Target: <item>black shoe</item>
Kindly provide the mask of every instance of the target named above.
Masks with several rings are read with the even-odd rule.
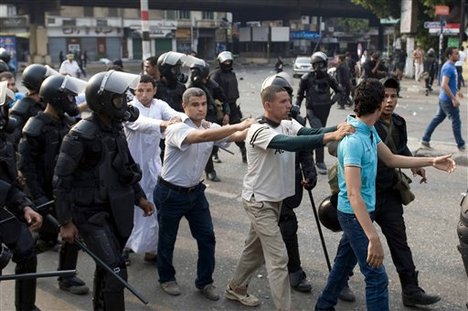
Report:
[[[356,299],[355,295],[348,285],[346,285],[342,290],[339,295],[338,298],[343,301],[350,302],[354,302]]]
[[[88,293],[89,289],[82,280],[75,276],[71,277],[58,278],[59,284],[59,288],[65,291],[67,291],[73,294],[80,295],[84,295]]]
[[[293,286],[293,290],[294,289],[300,292],[310,292],[312,289],[312,287],[310,283],[307,279],[308,278],[303,278],[297,285]]]
[[[430,305],[435,303],[441,300],[441,297],[437,295],[430,295],[426,294],[424,290],[420,288],[418,289],[420,290],[408,294],[402,293],[402,298],[404,306],[413,307],[417,305]]]
[[[221,181],[217,176],[216,172],[214,171],[212,172],[211,172],[207,174],[207,178],[211,181],[215,182],[219,182]]]

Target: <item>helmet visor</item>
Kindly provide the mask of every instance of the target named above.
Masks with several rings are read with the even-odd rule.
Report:
[[[233,59],[232,53],[228,51],[223,51],[218,55],[218,59],[219,63],[222,63],[226,61],[232,61]]]
[[[73,77],[69,76],[65,76],[65,77],[60,87],[60,90],[63,91],[67,90],[75,95],[82,93],[86,87],[87,83],[86,81]]]
[[[0,107],[4,105],[7,105],[8,108],[9,103],[13,101],[15,99],[15,95],[14,92],[7,87],[8,81],[4,81],[0,82]]]
[[[44,78],[54,75],[60,74],[60,73],[48,65],[43,66],[46,68],[46,73],[44,74]]]
[[[171,52],[167,52],[165,56],[164,54],[164,58],[162,63],[165,64],[173,66],[179,63],[180,62],[184,62],[185,57],[187,57],[185,54],[177,52],[169,51]]]
[[[99,92],[107,91],[111,93],[122,94],[129,88],[135,89],[140,79],[139,75],[111,70],[105,73],[105,75],[101,83],[100,87]]]

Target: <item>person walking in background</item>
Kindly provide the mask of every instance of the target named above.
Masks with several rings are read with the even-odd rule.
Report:
[[[62,63],[65,59],[63,53],[62,49],[61,51],[60,49],[59,56],[59,62]]]
[[[449,47],[446,50],[446,54],[447,60],[442,67],[440,75],[441,75],[441,89],[439,97],[439,104],[437,112],[429,124],[425,131],[421,141],[421,145],[422,147],[431,149],[430,142],[431,136],[438,125],[444,121],[447,116],[452,121],[452,129],[459,152],[466,150],[465,142],[462,136],[461,129],[460,109],[459,108],[463,94],[458,89],[457,84],[458,80],[457,73],[454,63],[459,59],[459,52],[457,48]]]
[[[465,62],[466,58],[466,54],[464,51],[464,47],[462,46],[460,46],[459,53],[459,57],[458,61],[455,62],[455,67],[457,71],[458,77],[457,86],[460,91],[461,87],[461,86],[465,87],[465,83],[463,75],[463,66]]]
[[[432,93],[432,87],[436,72],[437,72],[438,65],[437,60],[435,56],[435,52],[433,48],[430,48],[427,52],[427,56],[424,60],[424,76],[426,91],[426,95],[427,97],[431,91]]]
[[[424,52],[421,47],[421,46],[418,45],[416,49],[416,50],[413,51],[413,58],[415,70],[415,81],[419,82],[424,69],[423,65],[424,63]]]
[[[63,74],[64,75],[70,75],[70,76],[79,78],[81,74],[85,75],[82,71],[78,63],[75,59],[74,53],[70,52],[66,55],[67,59],[63,61],[59,69],[59,73]]]

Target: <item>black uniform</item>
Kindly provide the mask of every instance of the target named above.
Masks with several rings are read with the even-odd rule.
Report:
[[[17,125],[13,133],[9,134],[9,139],[13,144],[16,148],[21,138],[22,130],[29,118],[38,114],[38,112],[45,110],[46,104],[42,101],[36,102],[30,97],[27,96],[16,102],[9,112],[11,117],[16,119]]]
[[[349,98],[351,92],[351,88],[352,76],[347,63],[343,62],[336,68],[336,77],[337,81],[340,85],[343,91],[341,96],[338,101],[339,106],[343,109],[345,105],[350,106],[351,104]]]
[[[5,244],[13,253],[13,260],[16,264],[15,274],[36,272],[37,260],[35,249],[35,243],[30,231],[23,220],[23,211],[26,206],[32,206],[32,203],[22,191],[17,183],[16,154],[13,146],[2,133],[0,136],[0,178],[2,186],[0,188],[0,196],[2,200],[0,204],[6,208],[1,210],[0,215],[0,242]],[[26,311],[35,310],[36,283],[36,279],[29,279],[27,280],[17,280],[15,284],[15,302],[16,310]]]
[[[20,155],[18,168],[25,178],[27,191],[36,205],[43,204],[53,199],[53,174],[62,141],[65,136],[68,132],[71,126],[71,121],[65,117],[57,119],[44,112],[39,112],[37,115],[30,118],[23,129],[23,136],[19,143],[18,150]],[[78,249],[77,245],[64,242],[60,250],[58,270],[75,270],[77,265]],[[58,232],[56,226],[45,218],[43,225],[39,232],[39,236],[43,243],[52,246],[57,243]],[[65,278],[58,278],[63,289],[64,284],[80,286],[85,286],[82,281],[73,276]],[[83,293],[89,291],[83,288]]]
[[[239,97],[238,81],[236,75],[232,70],[223,70],[222,68],[218,68],[211,73],[210,79],[217,83],[223,89],[230,111],[230,124],[236,124],[241,122],[242,117],[242,113],[239,106],[236,102]],[[241,150],[243,157],[245,154],[245,144],[242,140],[242,142],[236,142],[236,144]]]
[[[174,83],[170,84],[164,80],[160,79],[157,83],[157,91],[154,97],[158,99],[162,100],[169,104],[170,107],[179,112],[183,112],[182,103],[182,95],[186,89],[185,85],[175,80]]]
[[[342,91],[335,79],[332,78],[328,73],[319,71],[313,71],[302,76],[297,94],[297,98],[296,105],[300,107],[304,97],[306,100],[307,118],[311,127],[316,128],[326,127],[326,125],[330,110],[333,103],[330,93],[330,87],[337,93],[342,93]],[[324,163],[324,151],[322,147],[315,149],[316,163]]]
[[[125,243],[131,232],[133,225],[133,210],[139,199],[146,197],[138,182],[141,178],[141,171],[131,156],[120,121],[112,121],[112,127],[105,126],[94,111],[90,117],[80,121],[65,137],[63,141],[54,174],[54,191],[56,199],[56,209],[59,222],[63,224],[73,221],[90,250],[94,253],[123,278],[127,280],[127,272],[122,253]],[[100,267],[96,267],[94,284],[93,301],[95,310],[124,310],[125,306],[124,302],[123,287],[114,277]]]
[[[418,274],[415,267],[411,251],[407,242],[407,238],[405,224],[403,216],[403,209],[400,191],[393,189],[396,179],[396,172],[394,168],[389,168],[379,159],[377,168],[376,187],[376,195],[375,220],[381,228],[388,244],[393,262],[398,272],[402,288],[403,296],[403,302],[407,305],[405,302],[405,295],[411,296],[414,295],[431,303],[436,302],[441,299],[437,296],[429,296],[418,286]],[[407,146],[407,133],[405,119],[393,112],[391,122],[391,126],[381,119],[374,126],[382,140],[394,154],[408,156],[412,155]],[[391,134],[391,138],[387,137]]]
[[[309,180],[310,185],[315,186],[317,179],[317,175],[311,151],[302,151],[296,153],[295,172],[295,193],[294,195],[283,200],[283,203],[279,220],[279,225],[281,232],[287,251],[289,259],[288,264],[288,269],[291,285],[301,291],[300,285],[303,280],[305,280],[306,276],[301,266],[297,235],[298,225],[297,218],[294,209],[298,207],[301,203],[303,195],[303,187],[302,183],[303,177],[302,171],[304,174],[304,178]],[[310,283],[308,286],[304,286],[303,291],[311,291]]]

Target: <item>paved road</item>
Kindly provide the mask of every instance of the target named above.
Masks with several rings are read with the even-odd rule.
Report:
[[[468,298],[468,286],[460,255],[456,249],[457,242],[456,227],[459,214],[460,193],[466,190],[468,182],[468,167],[459,167],[457,171],[450,175],[429,169],[429,180],[427,185],[412,184],[417,200],[404,209],[409,241],[420,276],[420,283],[427,292],[442,295],[442,301],[427,310],[466,310],[464,305]],[[223,163],[215,165],[222,183],[208,183],[207,193],[210,204],[217,238],[215,282],[221,294],[233,272],[250,224],[240,204],[240,194],[243,175],[246,169],[236,145],[229,148],[237,154],[220,153]],[[174,258],[178,281],[184,294],[178,297],[171,297],[162,292],[157,285],[157,273],[155,267],[145,263],[140,255],[132,255],[132,264],[129,268],[129,281],[151,302],[146,307],[126,291],[127,310],[246,310],[250,309],[224,299],[217,302],[206,301],[193,286],[196,269],[196,244],[191,237],[187,224],[184,220],[181,225]],[[312,282],[313,290],[311,294],[293,292],[292,299],[295,310],[312,310],[318,295],[326,283],[327,269],[309,198],[306,193],[302,204],[297,210],[299,222],[299,241],[303,266]],[[419,138],[437,106],[437,96],[424,96],[412,81],[405,81],[398,112],[407,118],[411,150],[417,150]],[[92,310],[91,296],[74,296],[59,290],[55,279],[39,279],[37,304],[44,310]],[[258,91],[264,78],[274,72],[257,66],[246,66],[237,69],[241,94],[240,102],[245,115],[256,116],[262,114]],[[253,310],[275,310],[270,295],[265,269],[260,269],[251,283],[250,291],[262,299],[262,305]],[[399,281],[387,248],[385,264],[389,275],[390,310],[412,310],[401,305]],[[358,296],[355,303],[339,303],[336,310],[365,310],[363,278],[358,271],[349,283]],[[456,152],[449,121],[441,125],[434,135],[434,145],[442,151]],[[0,286],[0,310],[13,310],[13,282],[2,282]],[[91,287],[94,264],[86,254],[80,254],[78,269],[80,275]],[[39,271],[52,270],[57,266],[57,253],[47,252],[39,255]],[[316,204],[326,197],[329,191],[325,176],[320,176],[318,184],[313,193]],[[334,257],[340,234],[325,230],[324,235],[330,256]],[[328,123],[335,124],[344,119],[351,110],[337,110],[334,106]],[[467,111],[465,104],[462,108],[464,136],[468,137],[466,129]],[[328,156],[325,161],[330,166],[335,160]],[[4,272],[11,272],[14,267],[11,263]]]

